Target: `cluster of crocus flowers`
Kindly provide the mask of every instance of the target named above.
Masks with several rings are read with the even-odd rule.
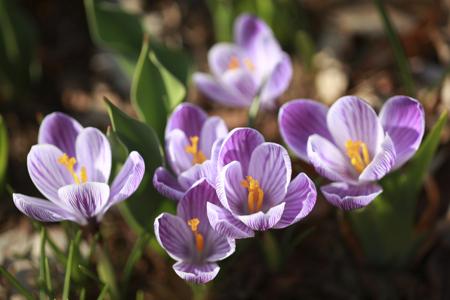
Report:
[[[36,220],[46,222],[53,222],[68,220],[84,225],[90,222],[97,222],[111,206],[128,198],[138,187],[143,177],[145,168],[144,162],[139,153],[132,151],[111,185],[108,184],[111,170],[111,148],[106,136],[97,129],[88,127],[84,128],[74,119],[62,113],[52,113],[43,120],[39,130],[38,144],[32,147],[27,158],[28,172],[37,189],[50,201],[20,194],[13,194],[13,200],[18,209],[28,216]]]
[[[288,88],[293,72],[289,55],[283,52],[271,29],[261,20],[256,17],[244,14],[237,18],[234,27],[234,44],[228,43],[219,43],[212,47],[208,54],[208,62],[212,75],[201,73],[194,74],[194,80],[199,90],[210,99],[230,107],[249,107],[257,96],[263,108],[271,108],[275,107],[275,100]]]
[[[416,100],[406,96],[396,96],[387,100],[378,116],[372,108],[360,98],[353,96],[347,96],[339,99],[329,108],[317,102],[303,99],[291,101],[282,107],[279,114],[279,125],[281,133],[285,141],[298,157],[312,164],[318,173],[333,182],[322,187],[321,191],[329,202],[336,206],[346,210],[360,208],[366,206],[382,192],[382,187],[376,183],[391,171],[401,167],[412,157],[419,147],[424,133],[425,122],[423,106]]]
[[[213,230],[209,223],[206,208],[208,203],[220,204],[214,188],[206,179],[201,179],[194,184],[184,195],[178,203],[176,216],[166,213],[164,213],[157,217],[154,224],[155,232],[158,241],[171,257],[177,261],[173,267],[176,273],[182,278],[190,282],[197,283],[205,283],[213,279],[218,273],[220,269],[216,262],[224,259],[232,254],[235,250],[235,241]]]
[[[184,103],[178,106],[169,118],[165,133],[165,145],[167,160],[171,168],[174,175],[166,169],[162,167],[158,168],[155,173],[153,179],[153,183],[156,189],[163,195],[174,200],[180,200],[188,189],[198,180],[202,178],[208,178],[213,184],[216,176],[216,169],[217,153],[222,139],[227,135],[228,131],[227,127],[222,119],[216,116],[208,117],[206,113],[200,108],[192,104]]]

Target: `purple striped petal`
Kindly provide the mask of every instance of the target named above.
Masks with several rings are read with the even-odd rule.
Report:
[[[218,232],[211,230],[209,234],[206,237],[204,253],[204,257],[205,261],[211,262],[218,261],[222,260],[228,257],[235,252],[236,245],[235,244],[235,240],[227,237],[223,235]]]
[[[250,106],[254,99],[256,95],[259,88],[256,83],[253,76],[245,69],[237,69],[235,70],[229,70],[222,76],[221,80],[228,90],[232,91],[236,95],[241,99],[241,103],[246,106]]]
[[[178,182],[182,189],[185,190],[189,189],[192,186],[199,180],[203,178],[207,179],[210,184],[215,185],[217,175],[216,164],[211,161],[212,160],[208,160],[203,163],[195,165],[178,176]]]
[[[307,99],[297,99],[284,104],[281,108],[279,114],[279,126],[281,135],[286,143],[300,159],[309,162],[309,159],[307,155],[307,145],[308,139],[311,135],[316,134],[320,135],[326,139],[333,140],[328,130],[326,118],[328,109],[325,105],[315,101]]]
[[[258,231],[262,231],[267,230],[275,226],[280,220],[283,214],[285,207],[285,201],[271,208],[265,213],[261,211],[248,215],[241,215],[235,216],[247,226],[253,230]]]
[[[364,170],[360,175],[359,179],[363,181],[375,181],[380,179],[390,171],[395,164],[396,158],[396,153],[394,145],[389,135],[386,135],[385,140],[382,144],[381,148],[368,166]]]
[[[212,150],[214,144],[216,140],[223,138],[228,134],[228,129],[224,121],[220,117],[214,116],[207,119],[203,126],[201,130],[200,139],[200,148],[207,158],[211,158]]]
[[[193,104],[189,103],[183,103],[178,105],[174,111],[169,118],[168,121],[165,132],[166,136],[170,132],[175,129],[179,129],[185,133],[188,138],[194,136],[200,136],[201,130],[207,118],[207,114],[199,107]]]
[[[196,284],[204,284],[214,279],[217,275],[220,269],[220,268],[216,263],[212,263],[196,264],[185,262],[177,262],[173,267],[178,276],[187,281]]]
[[[154,226],[155,235],[161,247],[165,249],[171,258],[178,260],[187,260],[191,257],[195,250],[195,246],[192,237],[192,233],[185,221],[181,218],[164,212],[155,219]]]
[[[23,213],[29,217],[36,220],[43,222],[56,222],[64,220],[68,220],[77,221],[75,217],[68,212],[63,209],[52,202],[33,197],[28,196],[20,194],[13,194],[13,200],[16,207]]]
[[[275,67],[276,65],[282,58],[283,53],[280,46],[274,36],[272,31],[269,26],[261,20],[254,16],[243,14],[236,20],[234,29],[235,41],[245,52],[247,56],[252,58],[256,70],[265,77],[269,75]]]
[[[247,200],[247,192],[245,188],[241,185],[242,180],[244,180],[240,163],[237,161],[233,161],[227,165],[222,169],[218,175],[217,180],[216,187],[216,191],[222,206],[229,210],[234,214],[244,214],[247,210],[246,206]]]
[[[230,132],[223,143],[219,153],[218,164],[219,169],[229,163],[233,161],[239,161],[242,167],[243,172],[246,174],[248,169],[249,164],[252,153],[255,148],[264,142],[264,137],[256,130],[249,128],[236,128]]]
[[[237,60],[240,66],[244,66],[242,59],[242,51],[236,45],[228,43],[218,43],[211,48],[208,53],[208,61],[209,67],[213,75],[219,78],[227,71],[229,70],[230,62],[233,60]]]
[[[93,182],[100,182],[104,183],[108,182],[111,170],[112,159],[111,154],[111,148],[108,140],[102,132],[95,128],[85,128],[78,136],[76,142],[76,149],[77,167],[80,171],[81,167],[86,167],[88,181]]]
[[[346,96],[337,100],[330,108],[327,117],[328,128],[333,137],[336,144],[342,151],[346,152],[345,145],[348,140],[356,141],[362,141],[367,145],[370,157],[374,157],[384,139],[384,131],[376,114],[372,107],[361,99],[354,96]]]
[[[183,197],[185,190],[181,187],[176,178],[165,169],[163,167],[159,167],[154,174],[153,180],[153,184],[157,191],[165,197],[173,200],[178,201]]]
[[[289,86],[292,76],[293,72],[292,65],[289,55],[284,52],[281,59],[274,68],[272,72],[267,79],[260,93],[260,97],[261,105],[266,108],[270,109],[274,108],[276,103],[276,99],[284,93]]]
[[[78,135],[82,130],[83,128],[76,120],[65,114],[60,112],[56,112],[46,116],[43,120],[41,125],[39,129],[38,140],[38,144],[50,144],[55,146],[61,150],[62,152],[66,153],[71,157],[75,157],[75,142]]]
[[[124,200],[131,196],[135,192],[139,186],[143,178],[145,170],[145,164],[143,159],[139,153],[133,150],[129,155],[127,159],[121,169],[112,183],[111,187],[110,196],[109,202],[107,208],[118,203],[119,202]]]
[[[384,129],[391,138],[394,144],[397,156],[394,168],[399,168],[412,157],[419,147],[424,133],[425,125],[425,121],[424,110],[420,102],[415,99],[405,96],[396,96],[391,98],[384,104],[379,117]]]
[[[260,186],[264,192],[263,210],[267,209],[276,205],[283,201],[285,197],[291,177],[292,171],[290,158],[285,148],[277,144],[265,142],[266,143],[261,144],[253,151],[249,165],[248,174],[258,181]]]
[[[190,168],[193,164],[193,159],[192,155],[186,152],[186,148],[190,145],[188,138],[183,131],[179,129],[175,129],[166,135],[166,154],[168,162],[172,169],[175,174],[179,174]]]
[[[177,208],[177,215],[183,219],[183,220],[187,221],[193,218],[197,218],[201,221],[198,227],[199,232],[205,235],[207,235],[212,229],[209,224],[206,211],[206,203],[209,202],[216,204],[220,203],[219,202],[214,187],[210,185],[206,179],[200,180],[186,192],[184,196],[180,201]]]
[[[335,206],[344,210],[352,210],[364,207],[370,204],[382,191],[382,189],[379,185],[371,183],[368,184],[355,186],[339,182],[341,183],[332,183],[322,187],[321,190],[328,202]]]
[[[62,187],[58,191],[59,198],[69,211],[73,211],[77,215],[83,216],[84,218],[89,219],[94,217],[101,213],[108,202],[110,191],[109,187],[106,183],[91,182],[80,184],[74,184]]]
[[[319,135],[315,134],[308,139],[307,150],[308,156],[311,163],[319,174],[331,180],[336,181],[357,182],[357,176],[358,176],[350,164],[348,160],[336,146],[328,140]]]
[[[250,105],[251,100],[243,98],[233,90],[231,90],[220,82],[220,83],[210,75],[202,73],[195,73],[193,76],[193,80],[198,89],[209,99],[217,102],[221,104],[226,106],[241,107],[246,107]]]
[[[60,203],[58,193],[58,188],[74,183],[74,179],[68,170],[63,165],[58,162],[58,159],[64,154],[56,146],[48,144],[42,144],[40,145],[36,145],[32,147],[27,157],[27,165],[29,174],[33,182],[39,191],[48,199],[55,203]]]
[[[210,224],[214,230],[221,234],[230,238],[237,239],[249,238],[254,236],[254,232],[248,227],[239,220],[232,215],[229,211],[219,206],[209,202],[207,204],[207,213]]]
[[[312,210],[316,202],[317,192],[314,184],[308,176],[303,173],[299,173],[295,178],[289,185],[285,200],[285,207],[282,216],[280,220],[275,226],[275,228],[284,228],[295,223],[299,221],[308,215]]]

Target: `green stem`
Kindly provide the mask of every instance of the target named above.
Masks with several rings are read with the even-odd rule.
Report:
[[[203,300],[207,299],[208,292],[210,284],[190,284],[193,296],[192,300]]]
[[[262,246],[262,248],[266,262],[271,272],[278,272],[280,269],[282,263],[282,259],[280,254],[280,248],[277,240],[270,231],[265,231],[262,235],[262,239],[260,239]]]
[[[415,88],[413,79],[407,57],[401,44],[400,40],[394,27],[391,22],[384,5],[382,0],[373,0],[375,5],[379,12],[381,18],[388,38],[394,53],[397,65],[398,66],[402,82],[408,95],[413,96],[415,95]]]
[[[258,115],[260,106],[260,101],[259,97],[255,97],[249,109],[248,118],[248,127],[253,128],[255,128],[257,115]]]

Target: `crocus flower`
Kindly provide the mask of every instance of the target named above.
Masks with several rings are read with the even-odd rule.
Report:
[[[167,160],[175,176],[163,167],[158,168],[155,172],[153,179],[153,183],[156,189],[164,196],[174,200],[178,200],[182,198],[184,193],[199,179],[205,177],[214,183],[216,175],[216,155],[220,145],[221,140],[228,132],[227,126],[221,118],[216,116],[208,117],[206,113],[200,108],[192,104],[184,103],[178,106],[169,118],[165,132],[165,144]]]
[[[177,212],[177,216],[167,213],[163,213],[156,219],[154,224],[155,234],[159,243],[168,253],[171,257],[177,261],[173,267],[176,273],[182,278],[190,282],[197,283],[205,283],[215,278],[220,268],[216,262],[224,259],[232,254],[235,250],[235,241],[220,234],[212,229],[208,221],[206,210],[206,206],[207,202],[219,204],[214,187],[210,185],[206,179],[201,179],[192,186],[178,203]]]
[[[110,186],[108,184],[111,168],[111,149],[107,138],[97,128],[84,128],[74,119],[62,113],[52,113],[44,119],[39,129],[38,144],[32,147],[27,158],[28,173],[37,188],[49,201],[20,194],[13,194],[14,203],[19,210],[28,216],[36,220],[46,222],[55,222],[65,220],[73,221],[83,225],[93,221],[99,221],[107,210],[113,205],[128,198],[138,187],[143,177],[145,166],[142,157],[136,152],[131,152],[121,170]]]
[[[314,184],[304,173],[300,173],[291,182],[291,162],[286,149],[275,143],[265,142],[263,137],[258,131],[248,128],[237,128],[230,132],[224,141],[218,155],[218,161],[219,173],[217,177],[216,191],[220,200],[220,205],[213,203],[207,203],[209,221],[214,229],[230,237],[237,238],[251,237],[255,231],[261,231],[273,228],[284,228],[302,219],[310,213],[316,201],[316,190]]]
[[[282,106],[279,115],[279,126],[284,140],[299,158],[311,163],[319,174],[334,182],[321,188],[324,195],[331,204],[346,210],[360,208],[366,206],[378,195],[382,192],[382,187],[375,183],[391,171],[400,167],[410,159],[419,147],[424,133],[424,113],[422,105],[415,99],[404,96],[396,96],[390,99],[385,103],[378,116],[372,108],[360,98],[353,96],[346,96],[337,100],[329,109],[320,103],[310,100],[294,100]]]
[[[225,105],[235,107],[249,107],[254,99],[258,96],[262,107],[271,108],[275,105],[275,100],[288,88],[292,75],[292,66],[289,56],[282,50],[271,29],[261,20],[253,16],[245,14],[237,18],[234,27],[234,44],[228,43],[219,43],[212,47],[208,54],[208,62],[212,75],[201,73],[194,74],[194,81],[199,89],[210,99]]]

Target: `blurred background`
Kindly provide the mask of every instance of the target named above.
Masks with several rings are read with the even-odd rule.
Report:
[[[187,101],[199,104],[210,113],[222,116],[230,128],[247,125],[247,111],[222,107],[209,101],[190,83],[193,71],[207,71],[207,50],[218,41],[232,41],[232,28],[235,17],[243,12],[255,13],[270,25],[285,51],[291,55],[295,74],[288,90],[279,100],[279,105],[294,98],[311,98],[330,105],[341,96],[349,94],[359,95],[378,109],[385,99],[395,94],[409,94],[420,100],[425,107],[427,128],[431,128],[442,111],[450,109],[450,0],[402,0],[384,1],[384,7],[400,41],[407,68],[395,48],[375,1],[327,0],[150,0],[95,1],[19,0],[0,0],[0,125],[6,129],[8,138],[0,137],[0,147],[9,145],[7,158],[0,157],[0,181],[4,181],[3,192],[0,203],[0,263],[33,290],[39,255],[39,234],[33,227],[31,222],[14,207],[10,194],[12,190],[31,195],[39,195],[26,172],[26,156],[31,146],[36,143],[39,124],[45,114],[55,111],[64,111],[77,119],[85,126],[95,126],[105,131],[110,123],[103,98],[107,97],[116,105],[131,116],[137,116],[130,102],[133,69],[140,51],[144,32],[149,36],[150,42],[159,59],[188,89]],[[449,148],[450,128],[447,124],[442,133],[439,147],[419,199],[416,215],[416,230],[428,232],[427,237],[411,261],[401,268],[374,265],[366,261],[357,239],[343,216],[320,197],[310,217],[276,237],[281,248],[286,247],[290,250],[283,252],[283,261],[275,270],[266,264],[258,242],[244,241],[238,245],[242,250],[224,262],[220,273],[208,294],[211,299],[450,299],[450,169]],[[148,249],[136,264],[130,283],[130,299],[139,289],[146,299],[190,299],[190,289],[171,269],[172,261]],[[110,245],[114,268],[120,273],[123,263],[138,237],[126,224],[118,210],[113,210],[105,218],[104,234]],[[261,113],[257,126],[269,140],[282,143],[277,126],[277,111]],[[103,28],[115,28],[115,24],[127,24],[118,35],[120,41],[108,38],[108,32],[99,30],[100,14],[109,12],[118,19],[110,17]],[[62,248],[67,244],[64,225],[47,225],[49,233]],[[20,299],[4,279],[0,278],[0,299]],[[55,266],[52,272],[56,286],[62,285],[64,268]],[[295,171],[305,170],[309,174],[315,174],[310,167],[294,159]],[[8,163],[6,174],[2,174],[1,165]]]

